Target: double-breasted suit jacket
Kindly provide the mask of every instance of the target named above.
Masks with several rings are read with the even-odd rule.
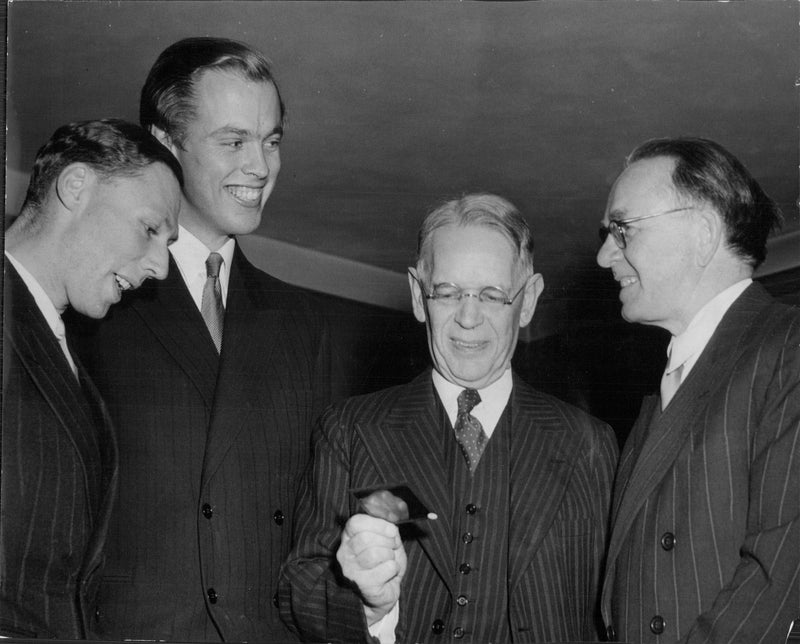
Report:
[[[732,304],[696,364],[662,414],[658,396],[645,399],[640,416],[622,453],[615,492],[612,535],[602,601],[604,619],[622,642],[748,643],[785,641],[791,621],[800,616],[800,310],[777,303],[757,284],[753,284]]]
[[[463,502],[448,475],[447,452],[456,442],[428,371],[409,384],[346,400],[328,409],[315,431],[313,463],[301,488],[296,518],[296,543],[281,575],[280,601],[283,618],[307,640],[349,642],[369,639],[362,604],[351,585],[342,579],[335,556],[344,521],[358,510],[349,489],[405,482],[437,517],[403,534],[409,564],[401,588],[397,642],[436,641],[453,636],[471,638],[474,631],[462,628],[461,617],[468,613],[478,619],[489,603],[507,600],[501,624],[481,624],[483,641],[496,640],[499,632],[508,641],[597,640],[599,581],[617,450],[612,430],[577,409],[533,389],[515,377],[510,402],[484,453],[479,471],[496,441],[506,441],[505,471],[490,471],[489,478],[505,480],[507,501],[504,526],[483,524],[477,533],[463,532],[459,517],[480,516],[486,508]],[[488,594],[486,605],[469,603],[476,599],[457,590],[467,573],[480,576],[479,594]],[[479,550],[507,553],[481,571],[462,565],[461,554],[474,565]],[[505,543],[498,543],[497,534],[505,535]],[[497,433],[510,430],[504,438]]]
[[[114,433],[102,400],[79,362],[76,379],[55,336],[18,273],[8,262],[4,272],[3,388],[2,409],[2,451],[0,455],[0,635],[23,637],[89,638],[99,571],[103,560],[103,546],[116,483],[117,457]]]
[[[108,319],[90,329],[75,326],[82,355],[106,400],[117,425],[120,443],[120,485],[118,509],[112,521],[107,572],[99,592],[98,628],[105,638],[142,638],[187,641],[229,640],[284,641],[293,637],[282,625],[274,599],[280,566],[289,551],[292,511],[297,485],[309,454],[309,439],[314,420],[327,403],[329,359],[327,332],[308,294],[272,278],[250,264],[237,246],[231,266],[221,353],[217,352],[201,316],[172,258],[167,280],[145,284],[111,310]]]

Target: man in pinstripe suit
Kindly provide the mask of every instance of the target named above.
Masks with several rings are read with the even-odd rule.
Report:
[[[137,287],[148,278],[164,279],[167,269],[167,244],[177,236],[181,168],[154,138],[136,125],[114,120],[73,123],[59,128],[38,154],[22,211],[7,232],[4,268],[2,440],[0,493],[0,636],[83,638],[91,636],[89,617],[94,611],[94,598],[117,477],[116,439],[104,403],[79,361],[72,355],[66,343],[61,313],[69,306],[93,317],[102,317],[124,290]]]
[[[612,512],[612,533],[601,606],[610,637],[631,642],[752,643],[785,641],[792,620],[800,616],[800,310],[775,302],[750,276],[765,256],[767,234],[780,223],[780,212],[740,162],[719,145],[704,139],[681,138],[647,141],[631,154],[609,197],[602,231],[607,236],[597,256],[601,266],[610,268],[619,284],[624,319],[662,327],[672,335],[660,396],[647,397],[621,457]]]
[[[313,462],[302,485],[296,515],[296,544],[282,572],[280,594],[282,617],[306,640],[351,642],[376,638],[382,642],[439,641],[452,638],[475,642],[543,642],[597,639],[599,580],[617,446],[611,429],[577,409],[530,388],[513,374],[510,363],[520,328],[530,322],[544,282],[533,270],[532,239],[525,221],[511,203],[495,195],[476,194],[446,203],[427,217],[420,233],[418,266],[408,270],[414,313],[425,324],[434,368],[408,384],[348,400],[329,409],[315,431]],[[405,482],[437,517],[398,526],[387,513],[363,514],[349,488],[387,488]]]

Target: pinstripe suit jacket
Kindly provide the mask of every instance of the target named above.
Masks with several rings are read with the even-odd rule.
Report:
[[[800,310],[774,302],[759,284],[753,284],[734,302],[691,372],[662,414],[658,397],[647,398],[622,454],[615,492],[612,535],[602,601],[604,618],[621,640],[635,642],[748,643],[785,641],[790,622],[800,615]],[[657,615],[664,620],[663,634],[655,635],[649,626]]]
[[[109,561],[99,593],[99,632],[108,639],[125,637],[193,641],[217,640],[282,641],[294,639],[282,624],[274,601],[279,569],[291,546],[290,524],[297,485],[307,460],[312,423],[328,402],[328,333],[308,295],[253,268],[237,246],[231,267],[221,356],[218,352],[173,260],[166,281],[148,283],[124,298],[96,328],[79,329],[81,354],[109,405],[120,439],[120,486],[118,510],[112,522],[108,549]]]
[[[398,641],[438,641],[432,625],[440,619],[447,634],[452,630],[455,578],[458,574],[455,548],[459,536],[451,525],[452,486],[443,463],[442,412],[428,371],[407,385],[348,400],[329,409],[320,422],[314,436],[314,461],[301,488],[296,518],[296,543],[282,573],[280,596],[282,617],[308,641],[355,641],[368,639],[363,609],[356,593],[341,578],[334,558],[344,520],[357,510],[347,489],[407,481],[422,501],[439,515],[438,520],[425,522],[421,534],[405,541],[409,565],[401,590]],[[510,515],[507,580],[500,580],[499,586],[508,588],[509,623],[514,641],[595,640],[600,568],[605,546],[606,527],[617,449],[611,429],[575,408],[537,391],[515,378],[510,403]]]
[[[2,451],[0,459],[0,634],[9,636],[80,638],[89,636],[88,619],[94,611],[94,600],[117,471],[116,443],[110,421],[99,395],[78,363],[80,382],[75,378],[54,335],[27,288],[10,263],[5,270],[2,425]]]

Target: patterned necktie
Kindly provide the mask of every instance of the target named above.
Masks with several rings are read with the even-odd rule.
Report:
[[[212,252],[206,261],[207,279],[203,290],[201,306],[201,312],[209,331],[218,353],[221,351],[221,346],[223,329],[224,309],[219,278],[219,272],[223,259],[219,253]]]
[[[682,364],[670,371],[666,370],[662,377],[660,388],[661,398],[661,407],[662,411],[666,408],[670,401],[673,397],[681,383],[683,364]]]
[[[471,474],[475,471],[488,439],[479,421],[470,414],[473,408],[481,401],[479,393],[473,389],[465,389],[458,395],[458,413],[456,422],[454,427],[456,439],[460,446]]]

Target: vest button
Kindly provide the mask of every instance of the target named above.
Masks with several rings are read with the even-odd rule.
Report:
[[[612,641],[616,640],[616,633],[614,627],[611,625],[609,625],[606,630],[606,634],[607,638],[608,641]]]
[[[213,515],[213,510],[211,505],[205,502],[202,506],[202,512],[203,516],[207,519],[211,519]]]
[[[209,588],[207,591],[207,595],[210,603],[212,604],[216,604],[218,600],[218,597],[216,592],[214,588]]]
[[[273,596],[272,601],[273,604],[275,608],[279,608],[279,599],[277,591]]]
[[[651,620],[650,625],[650,629],[653,634],[659,635],[663,633],[665,629],[665,621],[663,617],[659,615],[655,615]]]
[[[459,639],[463,638],[465,633],[463,628],[459,627],[456,627],[453,631],[453,636],[455,639]]]
[[[469,602],[468,598],[463,595],[461,595],[457,597],[456,602],[459,606],[466,606]]]
[[[280,526],[284,523],[285,517],[284,513],[279,509],[276,509],[273,515],[273,519],[276,524]]]
[[[444,632],[444,622],[440,619],[436,619],[432,624],[431,629],[434,634],[439,635]]]
[[[662,547],[665,551],[669,551],[673,549],[675,545],[675,537],[673,533],[669,532],[665,532],[662,536],[660,542]]]
[[[466,563],[462,563],[459,567],[459,572],[464,575],[466,575],[470,573],[471,572],[471,568],[470,564]]]
[[[466,509],[465,507],[467,513],[471,515],[474,515],[477,511],[477,507],[475,504],[471,503],[466,505]]]
[[[462,535],[462,539],[463,543],[468,544],[472,542],[474,538],[472,534],[473,533],[467,532]]]

